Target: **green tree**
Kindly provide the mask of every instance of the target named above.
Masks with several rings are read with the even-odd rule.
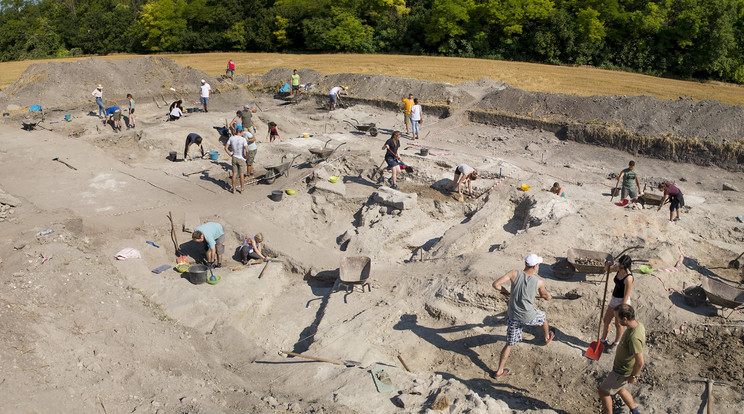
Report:
[[[140,14],[139,21],[147,35],[142,45],[148,50],[153,51],[174,51],[181,50],[182,44],[182,39],[185,34],[187,26],[187,21],[186,16],[188,5],[185,0],[154,0],[144,5]]]

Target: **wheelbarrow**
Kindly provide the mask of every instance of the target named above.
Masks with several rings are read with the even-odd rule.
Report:
[[[744,305],[744,290],[707,278],[702,281],[702,287],[709,301],[712,303],[732,310],[726,318],[730,317],[733,312]]]
[[[327,147],[329,142],[333,140],[328,140],[322,148],[313,147],[315,148],[309,148],[310,153],[312,154],[312,158],[311,163],[317,163],[327,159],[341,146],[346,144],[341,142],[337,147],[332,149]]]
[[[344,287],[347,293],[353,292],[355,286],[361,286],[363,293],[366,286],[369,292],[371,289],[369,282],[371,267],[371,261],[370,257],[364,256],[358,256],[354,257],[345,257],[342,261],[339,270],[339,280],[338,284],[339,288]]]
[[[375,123],[364,124],[360,124],[356,119],[351,118],[354,122],[354,123],[345,120],[344,122],[348,123],[350,125],[360,131],[364,132],[368,132],[373,137],[378,135],[378,130]]]
[[[605,272],[605,261],[613,261],[613,257],[610,253],[603,252],[569,248],[567,252],[567,261],[572,265],[576,272],[588,274],[600,274]]]
[[[300,154],[295,155],[290,161],[285,161],[289,158],[286,154],[282,156],[282,163],[277,165],[266,167],[266,172],[263,179],[266,184],[271,184],[275,182],[276,178],[285,175],[289,176],[289,171]]]

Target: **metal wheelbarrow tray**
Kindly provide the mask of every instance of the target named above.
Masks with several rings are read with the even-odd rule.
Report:
[[[289,171],[294,163],[295,159],[301,155],[299,154],[294,156],[291,161],[285,161],[288,157],[286,154],[282,156],[282,163],[274,166],[265,167],[266,173],[264,177],[264,181],[268,184],[274,183],[277,177],[284,175],[289,175]]]
[[[332,149],[327,147],[328,143],[333,140],[328,140],[322,148],[313,147],[315,148],[309,148],[309,152],[313,155],[313,161],[319,162],[323,160],[327,160],[337,149],[346,143],[340,143],[337,147]]]
[[[567,252],[567,260],[579,273],[594,274],[604,273],[605,270],[604,265],[605,261],[613,262],[613,258],[610,253],[595,251],[569,248]],[[595,261],[601,261],[602,265],[594,265],[583,263],[581,263],[581,259],[592,259]]]
[[[378,130],[375,123],[365,124],[360,124],[357,120],[352,118],[354,122],[354,123],[347,121],[343,121],[360,131],[365,132],[369,132],[370,135],[374,137],[378,135]]]
[[[363,293],[365,285],[370,292],[371,290],[369,283],[371,268],[371,261],[370,257],[364,256],[358,256],[354,257],[346,257],[342,259],[339,271],[339,276],[340,286],[345,286],[347,293],[353,291],[354,287],[358,285],[361,285]]]
[[[702,281],[702,286],[709,301],[713,304],[732,309],[736,309],[744,304],[744,290],[707,278]]]

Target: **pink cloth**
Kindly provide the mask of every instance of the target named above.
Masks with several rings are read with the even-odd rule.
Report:
[[[115,258],[118,260],[132,259],[137,258],[141,258],[141,255],[139,251],[133,248],[124,248],[115,255]]]

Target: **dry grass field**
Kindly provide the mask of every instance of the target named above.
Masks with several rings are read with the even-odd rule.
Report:
[[[188,65],[214,75],[223,74],[228,58],[235,61],[237,74],[260,75],[276,67],[304,68],[313,69],[327,74],[344,72],[349,73],[377,74],[421,79],[455,84],[465,81],[477,80],[486,77],[496,81],[503,81],[512,86],[529,91],[572,94],[581,96],[602,95],[649,95],[672,101],[682,96],[697,100],[712,99],[732,105],[741,105],[744,101],[744,86],[715,82],[697,82],[666,79],[624,72],[603,70],[589,67],[573,67],[478,59],[419,56],[387,55],[328,54],[310,55],[263,53],[206,53],[202,54],[162,54],[182,65]],[[18,78],[29,64],[43,61],[0,62],[0,88],[6,87]],[[131,58],[138,55],[110,55],[101,58],[114,60]],[[51,61],[74,61],[82,58],[51,59]]]

